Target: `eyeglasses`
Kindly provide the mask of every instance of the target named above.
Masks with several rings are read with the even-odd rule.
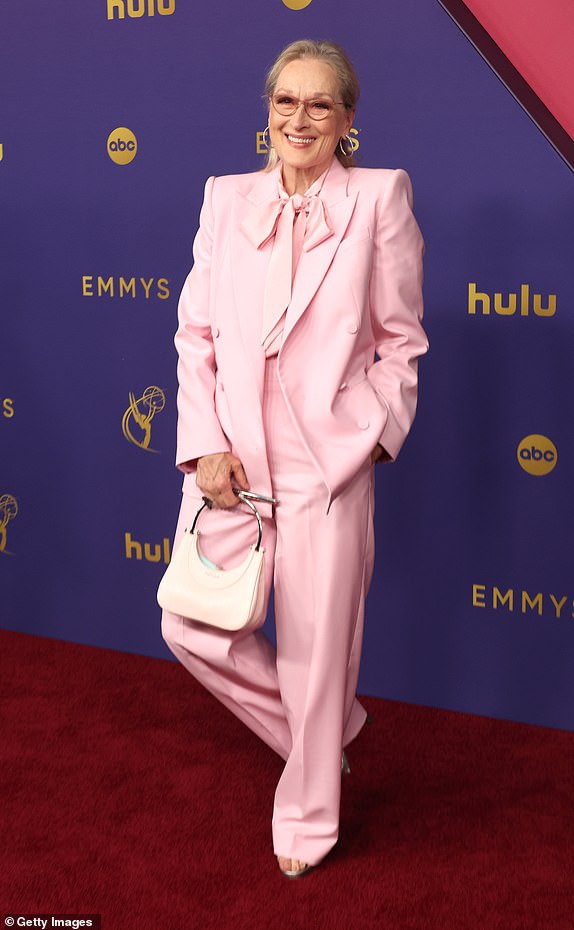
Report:
[[[277,93],[269,96],[272,105],[276,112],[283,116],[287,117],[293,115],[303,104],[305,111],[310,118],[316,121],[324,120],[333,114],[336,106],[347,106],[342,102],[337,102],[324,98],[314,98],[307,100],[300,100],[284,93]]]

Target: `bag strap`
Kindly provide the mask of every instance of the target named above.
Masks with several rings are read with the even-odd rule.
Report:
[[[258,527],[258,539],[255,548],[259,552],[262,538],[262,522],[258,511],[250,498],[268,500],[272,500],[269,498],[264,498],[259,495],[255,495],[249,492],[244,492],[234,488],[233,490],[237,497],[251,509],[257,519]],[[193,535],[199,517],[205,508],[211,510],[214,506],[213,500],[203,496],[203,503],[199,508],[194,518],[190,531]]]

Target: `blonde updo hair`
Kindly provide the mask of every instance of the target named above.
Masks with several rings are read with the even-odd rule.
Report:
[[[285,66],[293,61],[308,58],[324,61],[332,67],[338,79],[342,101],[348,111],[356,107],[360,93],[360,88],[356,72],[350,60],[342,47],[328,40],[319,40],[303,39],[291,43],[283,49],[267,73],[265,83],[265,97],[267,98],[274,93],[281,72]],[[354,155],[344,156],[338,145],[335,154],[344,167],[350,167],[355,164]],[[269,146],[265,170],[271,170],[276,164],[278,159],[274,149]]]

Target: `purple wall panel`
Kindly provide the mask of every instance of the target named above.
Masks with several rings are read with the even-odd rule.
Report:
[[[0,145],[2,354],[0,376],[0,605],[3,627],[164,657],[155,592],[178,509],[180,480],[173,466],[175,430],[175,354],[172,343],[177,297],[191,261],[190,251],[206,176],[257,168],[256,134],[266,123],[261,96],[264,70],[284,43],[305,35],[341,40],[356,63],[364,92],[355,124],[362,165],[406,167],[414,182],[416,212],[427,243],[425,290],[431,351],[421,368],[421,401],[415,428],[396,466],[378,468],[376,573],[370,596],[361,688],[369,694],[574,729],[574,689],[569,660],[574,641],[571,351],[574,301],[571,255],[574,196],[571,172],[435,0],[365,0],[353,14],[343,0],[313,0],[305,10],[292,11],[279,0],[203,5],[176,0],[173,15],[107,20],[107,0],[83,4],[30,0],[25,9],[12,5],[0,14],[5,49],[0,59],[0,78],[4,92]],[[125,440],[121,422],[130,398],[153,384],[163,389],[166,407],[153,417],[149,452]],[[530,475],[518,463],[517,446],[529,433],[550,437],[558,451],[558,465],[544,476]],[[108,134],[122,125],[134,131],[139,148],[132,163],[119,167],[105,153]],[[490,298],[490,314],[468,312],[469,285]],[[495,293],[519,295],[513,316],[495,311]],[[556,314],[534,314],[534,294],[540,294],[542,308],[556,294]],[[98,278],[113,279],[115,294],[96,295]],[[121,279],[135,278],[135,296],[117,294]],[[521,285],[529,285],[528,316],[520,312]],[[143,547],[134,546],[126,559],[125,534]]]

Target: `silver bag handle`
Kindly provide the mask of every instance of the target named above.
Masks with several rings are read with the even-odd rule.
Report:
[[[277,504],[279,502],[275,498],[255,493],[257,492],[244,491],[233,487],[233,493],[251,509],[257,519],[258,527],[258,539],[254,550],[259,551],[262,538],[262,522],[258,511],[253,502],[253,500],[261,501],[267,503]],[[202,497],[203,503],[199,508],[192,523],[190,532],[193,534],[199,517],[205,508],[210,509],[214,507],[213,501],[205,496]]]

